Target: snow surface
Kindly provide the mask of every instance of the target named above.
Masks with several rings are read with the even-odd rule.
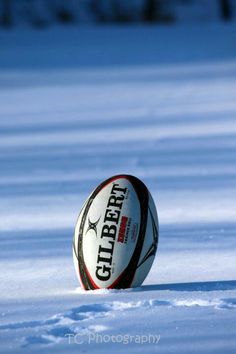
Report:
[[[236,242],[236,35],[236,25],[205,24],[200,26],[143,27],[139,26],[119,27],[55,28],[37,32],[26,30],[0,33],[0,167],[0,295],[0,353],[102,353],[107,350],[117,353],[121,351],[132,353],[236,353],[236,270],[235,266]],[[104,179],[118,173],[135,174],[146,183],[152,193],[157,206],[160,223],[160,240],[156,260],[143,286],[137,289],[84,291],[80,288],[73,268],[71,244],[77,215],[87,195]]]

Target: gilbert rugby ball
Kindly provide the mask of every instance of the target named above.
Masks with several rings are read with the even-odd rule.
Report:
[[[154,259],[157,248],[158,240],[158,218],[154,202],[147,188],[144,183],[134,176],[126,175],[120,175],[109,178],[99,185],[88,198],[84,204],[81,211],[76,224],[73,245],[73,255],[74,263],[77,275],[84,289],[117,288],[115,289],[134,287],[140,286],[146,277],[150,269]]]

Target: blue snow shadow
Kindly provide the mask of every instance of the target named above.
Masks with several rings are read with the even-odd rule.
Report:
[[[156,169],[154,176],[146,176],[145,181],[151,190],[170,190],[192,191],[195,187],[204,190],[223,188],[236,188],[236,182],[235,173],[222,167],[226,163],[236,165],[236,150],[234,142],[235,138],[234,133],[224,135],[223,140],[229,141],[227,146],[222,145],[222,135],[212,136],[184,138],[182,142],[179,138],[153,139],[148,138],[141,144],[137,141],[114,144],[105,143],[101,144],[91,141],[87,144],[72,141],[66,147],[62,143],[51,147],[49,152],[48,147],[32,145],[29,152],[24,146],[18,147],[17,151],[2,147],[2,152],[0,156],[1,176],[4,181],[0,185],[0,197],[14,198],[18,196],[52,196],[60,194],[72,194],[76,195],[91,191],[102,180],[97,175],[88,173],[86,177],[80,177],[80,169],[90,169],[96,167],[99,171],[99,175],[108,168],[111,172],[117,170],[117,161],[119,161],[119,169],[136,173],[137,169],[145,170]],[[63,122],[63,125],[56,128],[41,126],[29,126],[28,135],[38,133],[40,128],[42,133],[57,132],[61,134],[67,130],[81,132],[89,131],[89,126],[84,126],[84,122],[77,122],[72,124]],[[171,124],[176,121],[176,116],[163,120],[151,116],[145,118],[145,127],[154,125]],[[191,122],[199,122],[203,120],[204,124],[221,119],[220,115],[217,119],[214,114],[206,113],[199,115],[191,115]],[[134,119],[128,120],[121,117],[116,124],[112,123],[113,130],[123,125],[141,127],[144,119],[137,118],[134,124]],[[178,166],[178,175],[162,171]],[[100,124],[99,130],[107,130],[107,120]],[[0,137],[13,132],[10,125],[8,133],[1,128]],[[209,172],[209,160],[213,164],[214,170]],[[45,171],[40,175],[35,177],[35,171]],[[190,166],[199,167],[193,174]],[[15,130],[24,129],[19,125],[15,125]],[[178,124],[182,118],[178,116]],[[190,169],[186,173],[186,166]],[[93,151],[98,152],[94,156]],[[184,167],[184,173],[180,171]],[[158,173],[159,169],[163,173]],[[32,179],[27,177],[32,175]]]
[[[37,258],[43,258],[54,257],[55,255],[60,256],[72,257],[72,247],[73,229],[55,229],[53,230],[42,230],[10,231],[0,232],[0,240],[1,258],[4,259],[20,259],[24,258],[25,259],[34,257]]]
[[[72,243],[74,228],[70,228],[47,230],[3,231],[0,232],[0,254],[2,259],[16,259],[47,258],[58,256],[68,257],[72,261]],[[165,252],[175,250],[197,250],[201,251],[218,249],[220,243],[222,249],[233,249],[235,246],[235,237],[236,223],[204,223],[202,224],[182,224],[160,225],[160,235],[161,235],[158,252]],[[157,285],[158,287],[163,285]]]
[[[191,291],[195,292],[198,291],[203,292],[216,291],[223,290],[221,291],[230,290],[236,290],[236,280],[230,280],[226,281],[222,280],[224,281],[210,281],[198,282],[178,283],[162,284],[148,285],[144,285],[140,287],[133,289],[133,291],[160,291],[164,290],[173,291],[180,291],[184,292],[187,291],[191,292]]]

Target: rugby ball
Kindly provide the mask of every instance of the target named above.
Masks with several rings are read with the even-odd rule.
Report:
[[[154,259],[157,248],[159,231],[157,211],[152,197],[144,183],[134,176],[128,175],[118,175],[108,179],[100,184],[91,194],[84,204],[81,211],[76,224],[73,243],[73,255],[74,263],[77,275],[83,288],[88,290],[104,288],[108,289],[117,288],[115,289],[134,287],[140,286],[146,277],[150,269]]]

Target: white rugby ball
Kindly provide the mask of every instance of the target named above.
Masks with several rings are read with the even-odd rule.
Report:
[[[126,175],[119,175],[110,178],[100,184],[87,199],[81,211],[76,224],[73,245],[73,255],[74,263],[77,275],[84,289],[117,288],[115,289],[134,287],[140,286],[146,277],[150,269],[154,259],[157,248],[159,231],[157,213],[155,205],[150,193],[144,183],[134,176]]]

